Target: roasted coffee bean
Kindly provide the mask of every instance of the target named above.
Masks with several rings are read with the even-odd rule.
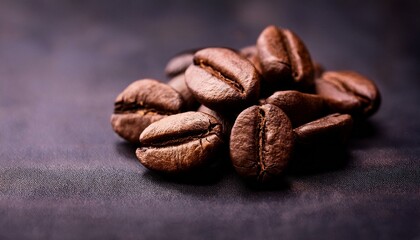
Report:
[[[335,113],[308,123],[299,127],[294,129],[295,135],[295,148],[292,159],[288,166],[288,172],[292,172],[295,174],[309,174],[340,169],[345,166],[348,160],[348,152],[346,151],[345,144],[350,138],[352,126],[352,115]]]
[[[143,165],[149,169],[160,172],[174,174],[184,172],[188,172],[206,165],[219,150],[223,142],[222,127],[217,119],[205,113],[199,112],[186,112],[167,117],[150,125],[144,130],[140,136],[140,146],[136,151],[136,156]]]
[[[317,62],[315,62],[314,65],[314,71],[315,79],[316,79],[322,76],[322,75],[325,71],[325,69],[323,65]]]
[[[228,115],[228,113],[222,113],[224,114],[215,111],[203,105],[199,105],[201,106],[196,111],[206,113],[216,118],[222,125],[223,131],[222,131],[224,136],[227,138],[230,136],[230,132],[234,122],[237,116],[236,114],[232,115]]]
[[[265,100],[266,103],[272,104],[278,107],[284,111],[289,118],[294,128],[319,118],[328,114],[329,110],[323,98],[317,95],[313,94],[308,94],[292,90],[287,91],[279,91],[275,93]]]
[[[328,99],[329,107],[336,112],[347,113],[357,117],[367,118],[376,112],[379,108],[381,99],[379,91],[375,84],[370,80],[363,76],[355,72],[349,71],[326,71],[321,77],[316,80],[315,89],[316,87],[316,93],[321,96]]]
[[[219,121],[220,114],[213,110],[203,105],[200,105],[198,109],[197,110],[198,112],[202,112],[210,115],[218,119]]]
[[[111,117],[111,123],[115,132],[123,138],[133,143],[138,143],[140,134],[148,125],[169,115],[181,112],[184,104],[181,95],[169,86],[152,79],[145,79],[132,82],[123,92],[119,94],[115,101],[114,112]]]
[[[246,178],[260,182],[268,182],[281,175],[291,156],[294,143],[292,126],[289,119],[281,109],[271,104],[267,104],[262,106],[251,106],[239,114],[232,129],[230,140],[230,155],[232,163],[237,173]]]
[[[269,26],[264,29],[258,38],[256,44],[258,51],[259,61],[261,64],[264,80],[279,86],[285,85],[286,86],[296,82],[298,86],[309,87],[313,85],[314,77],[314,67],[309,52],[304,44],[297,35],[287,29],[282,29],[275,26]]]
[[[176,76],[185,72],[185,71],[193,62],[194,53],[198,50],[196,49],[190,49],[192,50],[187,50],[176,55],[168,62],[165,68],[165,72],[167,76],[171,78]]]
[[[172,78],[168,83],[168,85],[175,89],[181,95],[185,102],[186,108],[186,110],[193,110],[197,108],[200,104],[198,102],[194,97],[191,92],[188,88],[185,81],[185,77],[184,73],[182,73]]]
[[[250,61],[254,66],[259,73],[262,74],[261,64],[260,64],[258,55],[258,51],[255,45],[251,45],[243,48],[239,50],[240,55],[244,57]]]
[[[344,143],[349,139],[351,131],[353,125],[353,121],[351,115],[335,113],[311,122],[294,129],[296,136],[297,142],[304,144],[308,144],[312,145],[322,143],[320,144],[334,142],[342,144]]]
[[[241,109],[251,104],[258,99],[260,79],[258,72],[250,62],[232,50],[223,48],[209,48],[198,51],[194,56],[194,64],[187,69],[185,74],[187,85],[197,100],[204,105],[212,109],[219,111],[231,111],[237,109]]]

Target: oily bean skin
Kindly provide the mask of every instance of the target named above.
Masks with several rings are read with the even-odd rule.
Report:
[[[140,146],[136,151],[136,155],[140,162],[148,169],[164,173],[173,174],[188,172],[206,165],[217,152],[223,144],[222,127],[217,119],[205,113],[197,112],[186,112],[170,116],[152,124],[144,130],[140,136]]]
[[[239,50],[240,55],[244,57],[252,63],[258,72],[258,73],[262,74],[261,63],[260,65],[258,54],[258,50],[255,45],[251,45],[243,48]]]
[[[297,35],[287,29],[282,29],[275,26],[269,26],[264,29],[258,38],[256,46],[257,46],[259,59],[263,74],[265,80],[278,85],[284,84],[286,85],[290,84],[290,81],[304,87],[309,87],[313,85],[314,77],[314,67],[309,52],[304,44]]]
[[[321,77],[316,80],[315,88],[317,94],[329,100],[328,102],[329,106],[334,112],[347,113],[357,117],[366,118],[374,114],[378,109],[380,105],[381,99],[379,91],[375,84],[370,80],[363,76],[355,72],[349,71],[328,71],[323,73]]]
[[[287,91],[279,91],[275,93],[265,100],[266,103],[272,104],[278,107],[284,111],[289,118],[294,128],[319,118],[326,115],[329,111],[326,103],[324,99],[318,95],[302,93],[294,90]]]
[[[226,138],[229,136],[230,136],[230,132],[234,122],[236,118],[236,115],[232,116],[226,115],[227,114],[222,114],[213,110],[210,109],[203,105],[201,105],[197,110],[198,112],[202,112],[210,115],[214,117],[222,124],[223,134]]]
[[[262,183],[271,181],[280,175],[287,164],[291,156],[294,143],[292,127],[288,118],[280,108],[270,104],[266,104],[262,106],[251,106],[239,114],[232,129],[230,140],[230,155],[233,166],[238,174],[248,179]]]
[[[114,130],[118,135],[130,142],[134,143],[138,143],[140,134],[148,125],[169,115],[177,113],[182,111],[184,103],[182,98],[179,93],[169,86],[152,79],[145,79],[136,81],[131,84],[122,92],[118,96],[115,101],[115,105],[114,112],[111,117],[111,123]]]
[[[241,109],[251,104],[258,99],[260,79],[258,72],[250,62],[232,50],[223,48],[207,48],[197,52],[194,57],[194,64],[187,69],[185,74],[187,85],[196,99],[204,105],[214,110],[221,111],[231,111],[234,109]]]
[[[185,72],[185,71],[193,62],[194,53],[198,50],[196,49],[192,49],[180,53],[174,56],[167,64],[165,68],[165,74],[169,77],[171,78],[176,76]]]
[[[175,89],[182,97],[184,99],[186,110],[191,110],[196,109],[199,105],[198,101],[195,99],[191,92],[188,88],[185,81],[185,75],[182,73],[172,78],[168,83],[168,85]]]
[[[352,130],[353,122],[351,115],[347,114],[342,114],[336,113],[324,117],[306,124],[294,129],[295,135],[296,133],[297,142],[310,145],[317,144],[325,142],[329,143],[334,142],[342,144],[346,142],[349,138]]]

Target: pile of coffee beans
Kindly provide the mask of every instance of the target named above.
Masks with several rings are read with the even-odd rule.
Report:
[[[133,82],[116,98],[114,112],[111,118],[112,127],[116,133],[126,140],[137,145],[136,156],[145,167],[151,170],[177,176],[190,173],[207,167],[220,158],[228,157],[237,173],[245,179],[260,183],[269,183],[281,176],[290,162],[296,161],[299,151],[306,151],[311,146],[332,148],[344,145],[351,134],[353,123],[362,121],[376,112],[380,104],[380,93],[372,81],[354,71],[324,71],[321,65],[313,62],[308,50],[300,38],[292,31],[274,26],[269,26],[260,33],[255,45],[238,50],[227,48],[213,48],[196,49],[180,53],[167,63],[165,71],[170,80],[167,84],[151,79],[144,79]]]

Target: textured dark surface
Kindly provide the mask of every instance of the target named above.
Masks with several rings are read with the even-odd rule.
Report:
[[[175,239],[281,239],[420,239],[420,93],[420,34],[419,1],[330,1],[302,1],[293,3],[284,1],[172,1],[168,3],[152,1],[27,1],[1,0],[0,5],[0,239],[32,238],[37,239],[153,239],[160,238]],[[133,149],[113,133],[109,120],[114,100],[118,93],[134,80],[149,77],[163,80],[165,63],[178,51],[204,46],[225,46],[237,48],[254,43],[260,31],[271,23],[294,30],[306,43],[314,59],[324,64],[327,69],[353,69],[375,80],[383,96],[383,103],[378,113],[370,119],[350,141],[348,152],[331,160],[340,163],[288,174],[286,186],[277,190],[256,191],[248,187],[230,170],[206,182],[194,184],[183,181],[172,181],[152,174],[137,162]]]

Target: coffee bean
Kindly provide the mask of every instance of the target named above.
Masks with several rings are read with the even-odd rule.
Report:
[[[323,65],[317,62],[314,62],[314,73],[315,79],[321,77],[322,75],[325,71],[325,69]]]
[[[202,112],[210,115],[214,117],[219,120],[220,114],[217,112],[203,105],[200,105],[198,109],[197,110],[198,112]]]
[[[286,166],[291,156],[294,143],[293,136],[292,126],[288,118],[280,108],[270,104],[260,106],[251,106],[239,114],[232,129],[230,140],[230,154],[232,163],[237,173],[246,178],[260,182],[268,182],[278,177]]]
[[[282,29],[275,26],[269,26],[264,29],[258,38],[256,46],[258,50],[259,61],[261,64],[264,80],[274,83],[281,86],[286,86],[292,83],[296,83],[301,86],[305,87],[309,87],[313,85],[314,77],[314,67],[309,52],[304,44],[296,34],[287,29]]]
[[[294,129],[295,135],[295,148],[292,161],[291,160],[288,166],[288,172],[292,172],[295,174],[310,174],[328,171],[333,171],[345,167],[349,158],[345,146],[350,137],[353,123],[351,115],[335,113],[308,123],[299,127]]]
[[[140,136],[140,146],[136,151],[137,157],[142,164],[149,169],[165,173],[170,173],[174,174],[184,172],[188,172],[201,167],[209,163],[223,144],[222,127],[220,123],[213,117],[207,114],[199,112],[186,112],[167,117],[150,125],[144,130]]]
[[[196,49],[190,49],[192,50],[187,50],[176,55],[168,62],[165,68],[165,72],[167,76],[171,78],[176,76],[185,72],[185,71],[193,62],[194,53],[198,50]]]
[[[250,62],[232,50],[223,48],[208,48],[198,51],[194,56],[194,64],[187,69],[185,74],[187,86],[198,101],[209,108],[220,111],[231,111],[237,109],[242,109],[251,104],[258,99],[260,79],[258,72]]]
[[[262,74],[261,64],[260,64],[258,55],[258,51],[255,45],[251,45],[243,48],[239,50],[240,55],[244,57],[251,62],[259,73]]]
[[[317,144],[323,144],[330,143],[334,142],[342,144],[346,142],[349,138],[353,124],[352,115],[335,113],[324,117],[306,124],[294,129],[296,135],[297,141],[302,144],[308,144],[312,145]]]
[[[198,112],[202,112],[210,115],[214,117],[222,124],[223,134],[227,139],[230,135],[230,132],[234,122],[237,116],[236,114],[232,115],[230,115],[227,113],[220,113],[213,110],[203,105],[201,105],[197,110]]]
[[[186,110],[195,110],[199,105],[198,101],[195,99],[191,92],[188,88],[185,81],[185,77],[184,73],[182,73],[172,78],[168,83],[168,85],[175,89],[181,95],[185,102],[186,108]]]
[[[265,102],[276,106],[283,110],[289,118],[293,126],[296,127],[314,120],[326,115],[329,111],[328,107],[323,98],[319,96],[314,94],[309,94],[303,93],[296,91],[290,90],[288,91],[280,91],[276,92],[268,98],[267,98]]]
[[[132,82],[123,92],[119,94],[115,101],[114,112],[111,117],[111,123],[115,132],[123,138],[132,143],[138,143],[140,134],[148,125],[169,115],[181,112],[184,104],[182,98],[179,93],[169,86],[152,79],[145,79]]]
[[[379,91],[373,82],[357,73],[348,71],[332,72],[325,72],[323,66],[312,61],[308,50],[301,39],[292,31],[268,25],[261,33],[254,45],[237,50],[219,47],[185,51],[177,55],[168,62],[165,72],[171,79],[167,85],[150,79],[139,80],[130,85],[117,97],[111,121],[113,129],[122,137],[131,142],[139,144],[136,155],[139,160],[146,168],[178,177],[201,176],[204,171],[222,166],[223,161],[217,161],[229,155],[235,171],[241,176],[256,183],[262,183],[266,186],[276,186],[287,165],[289,173],[310,173],[343,167],[347,158],[344,144],[350,137],[353,119],[360,120],[370,116],[378,110],[381,101]],[[179,112],[195,109],[199,112]]]
[[[370,80],[363,76],[355,72],[349,71],[326,71],[321,77],[316,80],[316,93],[323,97],[328,99],[329,107],[336,112],[347,113],[357,117],[367,118],[376,112],[379,108],[381,99],[379,91],[375,84]]]

